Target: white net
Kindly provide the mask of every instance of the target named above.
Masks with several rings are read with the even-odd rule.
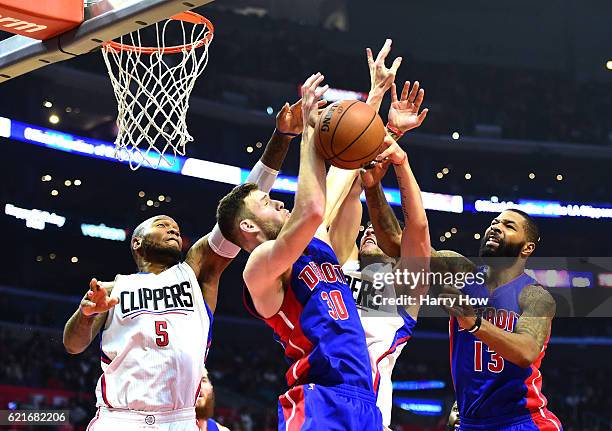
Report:
[[[142,29],[121,37],[118,43],[105,44],[102,51],[118,104],[116,149],[115,154],[119,160],[128,162],[134,171],[144,164],[154,168],[175,166],[177,155],[185,155],[185,145],[193,140],[187,129],[186,117],[189,106],[189,98],[197,78],[204,70],[208,61],[208,48],[213,36],[212,26],[205,19],[200,23],[189,22],[179,19],[170,19],[146,29]],[[142,41],[154,39],[155,48],[143,48]]]

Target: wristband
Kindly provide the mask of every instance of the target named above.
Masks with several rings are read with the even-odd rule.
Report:
[[[404,132],[403,132],[387,123],[387,124],[385,127],[391,132],[397,136],[397,139],[401,138],[403,136]]]
[[[400,162],[396,163],[393,164],[397,166],[398,166],[403,164],[407,159],[407,154],[408,153],[404,152],[404,156]]]
[[[299,136],[300,134],[298,133],[282,132],[277,129],[275,129],[275,133],[282,136],[288,136],[293,138]]]
[[[476,318],[475,324],[468,330],[469,333],[473,333],[477,332],[480,328],[482,323],[482,319],[480,315],[479,314]]]

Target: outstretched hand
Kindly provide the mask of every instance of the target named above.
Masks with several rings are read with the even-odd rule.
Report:
[[[306,80],[302,86],[302,100],[301,104],[302,116],[302,125],[307,124],[314,126],[318,113],[318,108],[321,104],[320,97],[328,90],[329,86],[327,85],[320,87],[318,86],[324,81],[324,76],[319,72],[312,75]]]
[[[419,89],[419,82],[415,81],[410,91],[410,81],[407,81],[402,90],[401,98],[398,101],[396,86],[394,82],[392,86],[391,96],[392,100],[388,115],[388,121],[389,125],[403,133],[420,126],[424,120],[428,112],[426,107],[420,114],[419,111],[424,98],[424,89]]]
[[[393,62],[390,68],[386,68],[385,61],[391,49],[392,40],[388,38],[375,59],[374,60],[371,48],[366,48],[367,59],[370,72],[371,84],[371,91],[376,90],[381,92],[384,94],[391,86],[395,79],[396,74],[402,60],[402,57],[397,57]]]
[[[385,135],[383,145],[387,148],[376,157],[376,161],[380,163],[387,161],[395,165],[399,165],[403,163],[407,158],[407,154],[391,136]]]
[[[379,162],[374,161],[370,163],[370,165],[360,170],[360,176],[362,184],[365,188],[370,189],[376,187],[380,182],[387,172],[390,163],[387,159],[387,161]]]
[[[111,298],[109,295],[108,289],[112,289],[114,283],[110,282],[99,282],[93,277],[89,285],[90,288],[85,297],[81,302],[80,309],[83,315],[88,316],[100,313],[106,312],[119,303],[118,298]]]

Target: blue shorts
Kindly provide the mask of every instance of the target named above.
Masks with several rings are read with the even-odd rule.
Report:
[[[461,418],[460,421],[459,431],[563,431],[563,427],[556,416],[546,409],[542,409],[541,411],[528,415],[498,420],[473,419]]]
[[[294,387],[279,398],[278,414],[279,418],[278,431],[377,431],[383,429],[381,413],[376,405],[376,399],[374,394],[365,390],[346,385],[328,387],[312,384]]]

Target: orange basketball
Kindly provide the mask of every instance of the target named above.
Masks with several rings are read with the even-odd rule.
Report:
[[[343,169],[357,169],[375,159],[382,150],[382,146],[385,135],[385,128],[382,120],[372,107],[363,102],[355,100],[346,100],[333,103],[323,111],[315,127],[315,141],[317,148],[323,157],[333,165]]]

